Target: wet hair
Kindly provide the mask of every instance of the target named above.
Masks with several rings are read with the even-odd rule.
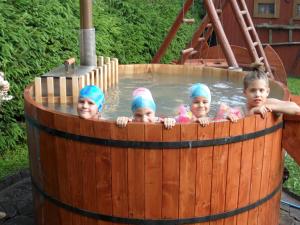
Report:
[[[265,64],[256,62],[251,64],[252,70],[252,71],[247,74],[244,78],[243,82],[244,88],[244,90],[248,88],[248,87],[253,81],[261,79],[265,81],[266,85],[269,86],[269,80],[267,74],[266,74],[264,65]]]

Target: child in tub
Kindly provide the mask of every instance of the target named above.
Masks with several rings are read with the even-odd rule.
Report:
[[[211,94],[209,88],[204,84],[200,83],[196,83],[191,86],[189,90],[189,96],[191,100],[191,105],[190,103],[189,110],[184,111],[184,107],[183,109],[181,105],[179,111],[179,115],[180,116],[176,117],[177,122],[189,122],[193,121],[195,122],[199,122],[201,126],[207,126],[211,121],[220,120],[221,120],[221,118],[214,119],[209,117],[208,114],[210,110],[211,100]],[[238,117],[233,113],[229,110],[227,110],[226,116],[224,112],[222,115],[222,119],[228,120],[233,121],[231,122],[236,122],[239,117]]]
[[[153,99],[151,92],[146,88],[141,87],[136,89],[133,92],[133,98],[131,106],[132,114],[133,112],[133,116],[132,118],[126,117],[118,117],[116,122],[118,127],[124,127],[126,126],[128,122],[143,122],[150,123],[163,122],[165,127],[165,128],[169,129],[173,127],[176,123],[175,119],[171,118],[164,118],[164,119],[155,116],[156,109],[156,105]]]
[[[278,99],[272,98],[268,98],[269,92],[270,94],[269,82],[268,78],[264,70],[263,64],[257,63],[253,64],[254,70],[246,75],[243,82],[244,88],[244,94],[247,100],[246,106],[244,107],[245,115],[260,114],[264,118],[267,112],[273,112],[277,113],[292,114],[290,115],[296,114],[300,115],[300,107],[296,103],[288,101],[283,101]]]
[[[81,89],[79,94],[79,98],[77,106],[77,110],[79,117],[83,118],[84,119],[100,119],[101,117],[101,113],[104,101],[105,100],[104,95],[101,89],[96,86],[92,85],[88,85]]]

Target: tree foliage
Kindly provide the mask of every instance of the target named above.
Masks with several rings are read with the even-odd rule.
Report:
[[[0,109],[0,153],[7,149],[12,150],[26,141],[24,121],[23,90],[33,79],[60,65],[66,59],[75,56],[79,62],[79,29],[80,19],[79,0],[7,0],[0,2],[0,70],[4,71],[11,85],[11,94],[15,96],[13,100],[2,105]],[[96,46],[98,55],[117,57],[122,64],[137,63],[149,63],[156,52],[167,33],[182,6],[184,0],[93,0],[93,19],[96,32]],[[162,62],[168,62],[179,57],[179,51],[183,48],[195,29],[195,25],[183,25]],[[201,10],[200,6],[195,6],[192,11],[197,18]],[[192,17],[189,13],[186,17]]]

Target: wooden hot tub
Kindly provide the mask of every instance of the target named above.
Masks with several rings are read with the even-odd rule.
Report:
[[[235,123],[225,122],[213,123],[204,128],[197,124],[179,124],[170,130],[165,130],[161,124],[130,123],[126,128],[118,128],[113,121],[99,121],[83,120],[78,117],[49,110],[34,100],[33,86],[28,86],[24,93],[28,140],[33,188],[36,220],[37,225],[65,225],[128,224],[164,225],[183,224],[243,224],[278,225],[281,184],[283,164],[283,153],[281,145],[282,133],[282,118],[273,116],[270,112],[265,120],[258,116],[247,117]],[[222,69],[176,65],[123,65],[119,67],[119,75],[127,73],[155,72],[172,73],[182,72],[214,76],[240,82],[243,76],[243,72],[235,72]],[[288,99],[288,91],[273,81],[270,88],[283,98]]]

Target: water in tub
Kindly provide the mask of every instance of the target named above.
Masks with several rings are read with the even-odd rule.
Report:
[[[119,116],[132,116],[131,108],[132,92],[138,87],[146,87],[151,91],[157,106],[157,110],[156,115],[164,117],[169,116],[176,116],[179,108],[180,104],[189,104],[190,102],[188,89],[192,84],[200,82],[205,84],[210,88],[212,96],[212,100],[210,116],[214,117],[220,103],[222,102],[232,106],[240,106],[246,103],[243,94],[242,84],[224,80],[217,80],[210,76],[201,76],[181,74],[182,75],[153,74],[147,73],[149,74],[131,75],[120,75],[119,83],[114,87],[110,88],[105,94],[105,103],[102,114],[102,117],[109,119],[115,119]],[[77,115],[76,104],[56,104],[44,103],[44,106],[54,109],[61,112]]]

